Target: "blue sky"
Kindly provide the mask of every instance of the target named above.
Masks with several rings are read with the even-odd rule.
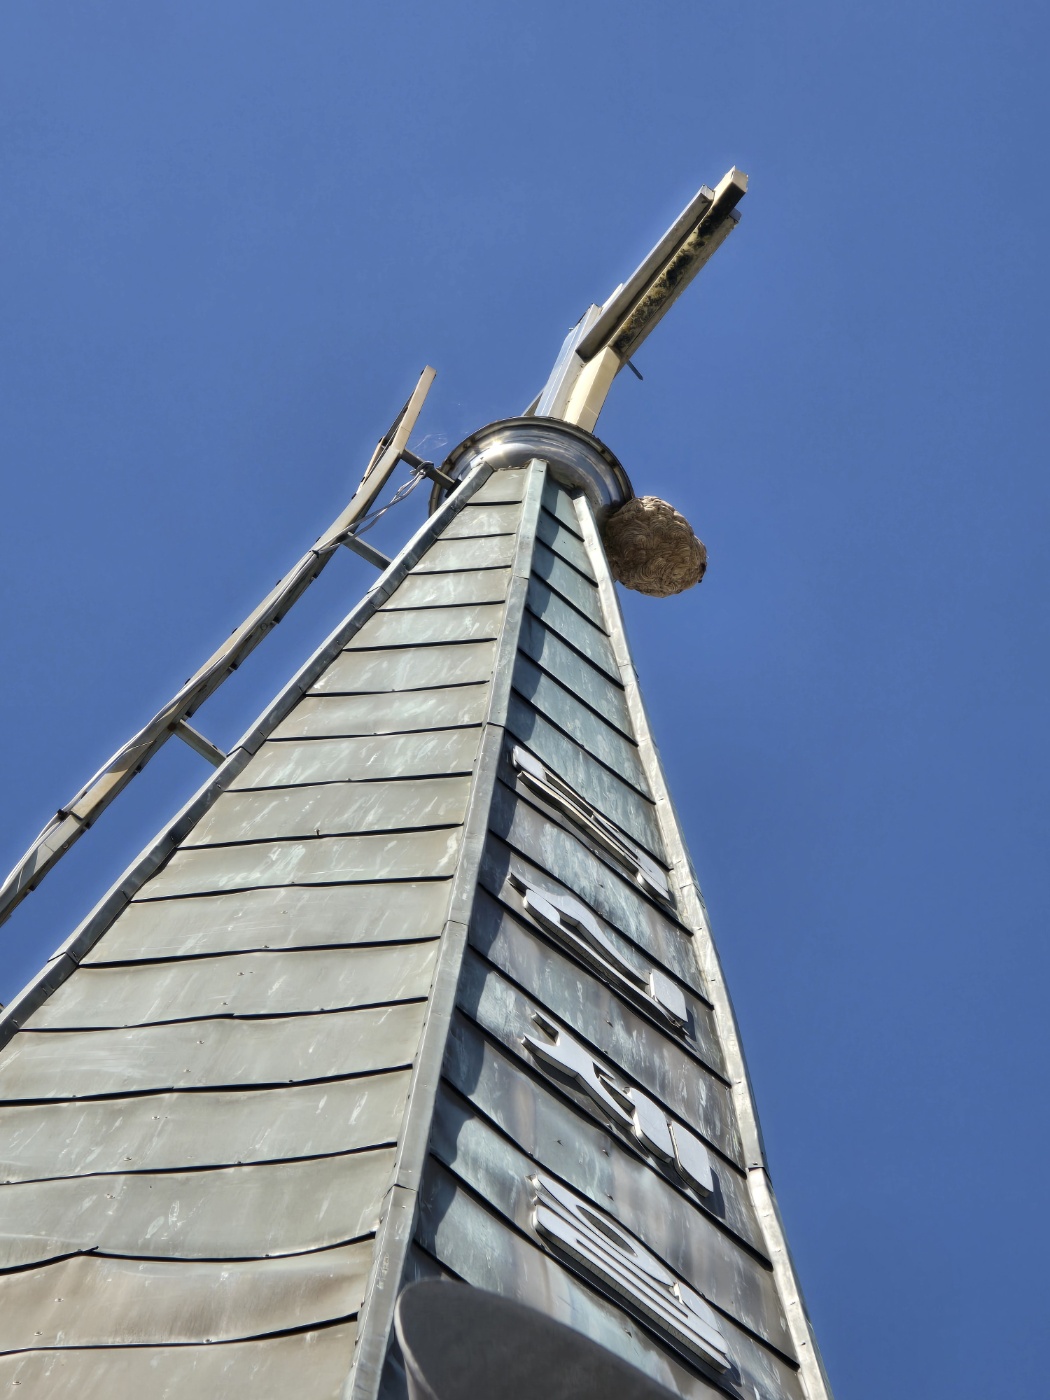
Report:
[[[670,601],[624,596],[638,667],[734,993],[785,1221],[835,1389],[854,1400],[918,1391],[928,1400],[1042,1397],[1046,1228],[1030,1193],[1044,1174],[1047,948],[1046,272],[1047,21],[1036,5],[905,4],[513,3],[38,3],[10,0],[0,10],[0,459],[3,463],[0,865],[10,866],[49,816],[180,684],[337,512],[424,362],[440,372],[414,445],[429,456],[533,399],[571,322],[626,275],[693,192],[736,163],[752,176],[741,227],[637,356],[644,384],[624,375],[598,425],[636,484],[682,508],[709,546],[712,565],[701,589]],[[0,999],[10,998],[204,773],[199,758],[173,744],[0,933]],[[227,744],[370,581],[368,566],[346,555],[196,722]],[[392,549],[417,523],[418,497],[375,532]]]

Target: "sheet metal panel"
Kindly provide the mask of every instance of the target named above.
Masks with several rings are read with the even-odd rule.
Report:
[[[516,663],[513,682],[515,690],[537,710],[570,735],[594,757],[621,777],[634,788],[651,798],[651,790],[644,773],[637,746],[587,708],[566,688],[552,679],[526,656],[519,655]]]
[[[571,833],[552,822],[502,784],[497,785],[490,814],[490,829],[530,863],[553,877],[559,884],[585,901],[598,915],[674,972],[677,977],[703,994],[703,983],[690,935],[633,884]],[[499,857],[490,842],[484,861],[498,863],[505,870],[505,857]]]
[[[349,782],[231,792],[221,795],[182,844],[186,847],[299,837],[339,835],[458,825],[464,820],[471,778],[462,776],[359,783]]]
[[[512,563],[515,551],[516,537],[512,533],[471,539],[441,538],[435,541],[414,568],[413,573],[420,574],[431,572],[453,572],[467,568],[504,567]]]
[[[576,535],[559,523],[556,517],[541,510],[537,528],[537,539],[591,580],[595,577],[584,545]]]
[[[508,974],[483,962],[476,952],[467,954],[456,1003],[487,1032],[517,1055],[523,1055],[521,1043],[526,1035],[536,1036],[536,1015],[546,1012],[639,1087],[673,1116],[679,1118],[742,1169],[745,1163],[728,1087],[693,1058],[668,1041],[659,1042],[658,1033],[598,983],[566,965],[551,952],[552,970],[549,977],[535,977],[540,987],[521,990],[511,984]],[[539,969],[527,966],[524,957],[515,958],[507,936],[491,952],[508,963],[517,962],[523,974],[534,976]],[[559,972],[571,980],[559,985],[555,978]]]
[[[527,612],[523,619],[519,640],[520,650],[623,734],[633,740],[634,734],[623,688],[580,656],[535,617]]]
[[[519,469],[504,469],[496,470],[471,497],[472,504],[486,504],[519,502],[523,500],[529,473],[527,468]]]
[[[422,647],[416,650],[395,649],[375,652],[342,651],[313,684],[310,694],[348,694],[397,691],[411,691],[486,682],[492,677],[497,643],[489,641],[445,645],[439,648]]]
[[[516,533],[521,517],[521,504],[507,504],[473,505],[468,503],[442,531],[441,540],[449,540],[480,536],[487,536]]]
[[[73,1253],[94,1251],[129,1258],[209,1260],[274,1257],[325,1248],[375,1232],[380,1204],[393,1171],[393,1147],[342,1156],[174,1173],[119,1174],[102,1178],[87,1176],[10,1185],[0,1191],[0,1270],[37,1265]]]
[[[224,1016],[279,1016],[307,1012],[332,1011],[426,997],[430,986],[437,946],[436,941],[358,948],[260,952],[168,961],[78,968],[23,1024],[26,1030],[111,1028]]]
[[[530,704],[516,694],[511,696],[507,717],[507,729],[581,796],[640,844],[666,867],[667,861],[653,802],[600,764],[582,747],[553,726]]]
[[[554,592],[540,579],[534,575],[530,580],[528,592],[528,606],[530,611],[614,681],[619,681],[619,671],[609,638]]]
[[[723,1079],[727,1078],[723,1052],[711,1006],[691,989],[682,993],[688,1015],[685,1043]],[[501,864],[487,863],[480,882],[485,889],[499,882],[493,875],[502,868],[506,873],[502,884],[495,892],[499,904],[509,909],[530,940],[536,940],[540,949],[552,944],[574,967],[579,960],[586,969],[587,959],[575,960],[558,940],[547,935],[532,919],[525,906],[524,895],[509,879],[509,862],[504,859]],[[661,964],[647,956],[640,958],[634,946],[609,925],[603,925],[602,931],[628,965],[647,974]],[[520,859],[513,859],[514,874],[525,877],[532,886],[558,894],[557,883],[548,877],[535,878],[536,872]],[[640,997],[637,1003],[627,996],[628,1002],[636,1008],[641,1004],[644,1017],[649,1010]],[[661,1035],[665,1029],[657,1016],[654,1021]],[[487,917],[492,909],[492,904],[485,904],[483,917]]]
[[[582,538],[582,529],[573,503],[572,494],[567,489],[549,476],[545,482],[542,499],[542,506],[549,511],[571,532]]]
[[[370,1076],[289,1087],[149,1095],[127,1098],[16,1105],[0,1108],[0,1181],[7,1183],[97,1173],[173,1170],[321,1156],[392,1144],[397,1140],[408,1092],[410,1070],[403,1069]]]
[[[387,1007],[271,1019],[195,1021],[133,1029],[16,1034],[0,1056],[0,1103],[218,1087],[282,1085],[409,1066],[414,1058],[426,1004],[408,1001]]]
[[[388,612],[379,611],[366,621],[347,645],[347,650],[395,647],[410,647],[499,638],[504,612],[503,604],[482,604],[444,608],[434,607]]]
[[[143,897],[132,902],[82,960],[84,965],[107,962],[313,946],[349,946],[359,943],[399,942],[439,936],[446,916],[450,890],[449,881],[432,881],[245,890],[232,893],[156,901]]]
[[[527,1152],[569,1181],[575,1181],[574,1172],[587,1171],[594,1190],[579,1186],[600,1203],[621,1198],[617,1184],[626,1169],[621,1157],[640,1163],[644,1170],[663,1174],[662,1182],[677,1195],[681,1190],[680,1179],[672,1166],[664,1167],[629,1134],[622,1134],[598,1105],[569,1083],[547,1075],[534,1063],[531,1074],[523,1071],[523,1059],[495,1047],[463,1013],[455,1013],[443,1070],[451,1085]],[[681,1196],[682,1201],[712,1217],[757,1254],[765,1257],[765,1244],[743,1173],[711,1154],[714,1189],[708,1196]]]
[[[278,739],[337,737],[357,735],[380,735],[479,724],[484,720],[490,688],[485,684],[471,684],[443,688],[376,694],[332,695],[309,695],[301,699],[286,720],[276,727],[271,737]]]
[[[554,1170],[548,1156],[556,1156],[565,1169],[562,1180],[639,1237],[659,1258],[708,1300],[772,1346],[794,1359],[788,1329],[776,1295],[771,1268],[761,1263],[643,1163],[625,1153],[617,1143],[611,1142],[608,1155],[592,1161],[579,1140],[549,1154],[545,1143],[533,1140],[534,1152],[527,1156],[480,1118],[463,1099],[443,1089],[436,1109],[431,1151],[465,1183],[528,1234],[534,1202],[526,1180],[537,1164]]]
[[[482,731],[475,728],[429,729],[421,734],[350,735],[343,739],[276,739],[264,744],[231,785],[230,792],[242,792],[247,788],[282,787],[311,783],[367,783],[378,778],[449,777],[472,771]]]
[[[410,574],[383,605],[383,611],[423,608],[501,603],[505,602],[510,576],[510,568],[481,570],[473,569],[455,573],[434,573]]]
[[[221,1396],[225,1400],[286,1400],[292,1393],[304,1400],[339,1400],[350,1365],[357,1325],[352,1321],[319,1329],[265,1339],[208,1346],[138,1347],[52,1350],[15,1354],[0,1358],[0,1394],[56,1400],[191,1400]]]
[[[560,1262],[471,1197],[448,1170],[433,1161],[424,1183],[417,1240],[423,1248],[467,1281],[517,1299],[575,1328],[688,1400],[709,1400],[725,1393],[743,1400],[804,1400],[795,1369],[725,1320],[724,1329],[735,1364],[719,1378],[720,1385],[692,1370],[679,1356]]]
[[[299,784],[453,775],[471,772],[480,739],[480,728],[457,728],[416,733],[331,739],[268,741],[232,784],[230,791]]]
[[[371,1239],[346,1246],[288,1258],[239,1262],[187,1262],[122,1260],[98,1256],[77,1256],[46,1266],[0,1277],[0,1351],[61,1347],[219,1342],[259,1337],[278,1331],[310,1327],[354,1316],[360,1305],[372,1257]]]
[[[146,887],[154,898],[291,884],[330,884],[356,881],[412,879],[453,874],[463,830],[458,827],[420,832],[316,838],[312,840],[256,843],[242,845],[179,850]]]
[[[607,631],[596,584],[590,581],[539,541],[536,546],[533,557],[533,569],[535,574],[557,593],[572,604],[602,631]]]

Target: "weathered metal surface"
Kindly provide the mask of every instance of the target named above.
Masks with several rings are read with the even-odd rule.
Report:
[[[397,942],[435,937],[440,933],[448,903],[448,881],[424,881],[337,886],[258,889],[169,900],[138,899],[126,907],[109,930],[82,960],[84,964],[310,946],[348,946],[359,943]]]
[[[605,626],[596,586],[542,543],[538,543],[533,557],[533,570],[550,588],[572,604],[596,626],[605,631]]]
[[[585,706],[565,687],[553,679],[526,656],[519,656],[515,669],[514,684],[516,691],[537,710],[572,737],[593,756],[646,796],[652,796],[635,746],[621,733],[606,723]]]
[[[416,566],[414,572],[420,574],[431,572],[451,572],[466,568],[504,567],[510,564],[514,556],[515,537],[512,533],[470,539],[442,538],[435,542]]]
[[[538,578],[534,576],[530,582],[528,600],[530,611],[613,680],[620,681],[619,673],[608,637]]]
[[[557,825],[502,784],[497,788],[491,812],[491,830],[534,866],[549,873],[567,889],[578,895],[603,919],[672,970],[678,978],[702,992],[703,986],[688,932],[669,917],[663,906],[645,897],[637,884],[572,832]]]
[[[313,684],[310,694],[349,694],[394,691],[412,691],[485,682],[491,678],[496,652],[495,640],[414,649],[400,649],[372,652],[343,651]]]
[[[578,516],[573,503],[572,494],[555,480],[549,478],[546,482],[542,501],[544,508],[551,512],[568,530],[580,537],[582,533]]]
[[[597,1131],[569,1110],[545,1114],[545,1121],[567,1136],[560,1142],[550,1139],[529,1116],[530,1106],[540,1113],[549,1110],[550,1097],[538,1095],[525,1080],[517,1089],[507,1060],[499,1077],[489,1073],[494,1052],[488,1050],[481,1068],[486,1086],[470,1093],[471,1104],[482,1094],[487,1115],[503,1132],[498,1134],[461,1098],[447,1093],[439,1099],[431,1150],[469,1186],[527,1233],[533,1206],[526,1180],[536,1163],[554,1173],[629,1230],[643,1236],[648,1246],[672,1269],[718,1307],[779,1350],[792,1357],[791,1344],[770,1269],[645,1163],[623,1149],[618,1141]],[[492,1094],[501,1089],[508,1102]],[[501,1134],[508,1132],[516,1147]]]
[[[565,781],[553,767],[542,762],[535,752],[514,741],[510,734],[504,753],[504,776],[522,797],[537,806],[560,824],[580,834],[588,845],[599,849],[608,856],[650,895],[669,907],[674,907],[675,900],[666,865],[653,857],[569,783]]]
[[[622,1227],[609,1213],[599,1210],[552,1175],[536,1171],[526,1177],[533,1207],[531,1224],[545,1246],[596,1281],[601,1288],[619,1300],[628,1313],[638,1317],[691,1362],[699,1362],[722,1374],[731,1365],[720,1317],[700,1293],[676,1273],[636,1235]]]
[[[429,572],[409,575],[383,606],[383,611],[438,607],[501,603],[505,600],[510,574],[509,568],[465,571],[436,574]]]
[[[594,667],[528,612],[524,618],[519,640],[522,653],[530,657],[545,671],[565,686],[584,703],[631,740],[633,732],[622,686]]]
[[[408,1088],[409,1070],[402,1069],[369,1076],[287,1087],[152,1094],[126,1098],[13,1105],[0,1107],[0,1182],[26,1181],[94,1173],[161,1171],[322,1156],[393,1144],[398,1136]]]
[[[372,1242],[368,1240],[346,1246],[275,1260],[203,1262],[142,1261],[79,1255],[53,1264],[0,1277],[0,1351],[36,1348],[219,1342],[258,1337],[295,1328],[307,1328],[353,1316],[360,1306],[372,1253]]]
[[[212,957],[79,968],[25,1023],[26,1030],[113,1028],[221,1016],[279,1016],[307,1012],[332,1011],[426,997],[430,984],[437,945],[436,941],[356,948],[258,952]]]
[[[803,1394],[794,1367],[724,1318],[723,1325],[733,1364],[726,1373],[705,1377],[641,1324],[625,1318],[622,1310],[604,1298],[595,1280],[579,1278],[570,1264],[557,1261],[533,1235],[527,1238],[465,1191],[447,1169],[434,1161],[421,1192],[421,1216],[417,1238],[421,1246],[466,1281],[521,1300],[576,1328],[684,1397],[710,1399],[725,1392],[742,1400],[802,1400]]]
[[[512,974],[482,961],[476,954],[467,956],[458,995],[459,1007],[514,1054],[523,1056],[525,1038],[536,1034],[536,1017],[547,1012],[672,1115],[682,1120],[737,1165],[743,1167],[743,1156],[727,1086],[676,1045],[654,1043],[658,1034],[596,982],[575,971],[552,951],[550,975],[535,965],[535,946],[532,966],[516,954],[514,931],[498,945],[490,945],[491,953],[540,984],[520,991],[508,980]],[[472,941],[487,942],[485,934],[472,934]],[[570,980],[556,981],[559,972]]]
[[[38,1265],[68,1254],[94,1251],[129,1258],[231,1260],[297,1254],[342,1243],[373,1233],[393,1162],[392,1147],[340,1156],[182,1172],[85,1176],[9,1185],[0,1191],[0,1270]]]
[[[589,578],[594,578],[593,570],[584,547],[578,537],[559,522],[555,516],[544,511],[540,517],[537,529],[537,539]]]
[[[507,719],[508,730],[589,803],[645,848],[658,861],[666,864],[654,803],[600,764],[582,747],[547,721],[532,705],[515,695],[511,699]]]
[[[233,1400],[286,1400],[290,1394],[303,1394],[304,1377],[309,1376],[308,1400],[339,1400],[353,1350],[356,1325],[352,1320],[313,1330],[258,1340],[211,1345],[105,1347],[36,1351],[0,1357],[0,1395],[42,1397],[53,1400],[202,1400],[203,1396]]]
[[[531,1073],[525,1072],[520,1049],[512,1054],[493,1045],[463,1013],[457,1013],[450,1035],[444,1068],[448,1081],[519,1146],[571,1182],[577,1180],[573,1173],[585,1172],[593,1182],[597,1201],[618,1198],[616,1182],[623,1172],[622,1158],[642,1157],[648,1171],[656,1172],[676,1190],[689,1189],[689,1199],[756,1254],[764,1256],[764,1240],[747,1188],[745,1175],[722,1159],[709,1154],[714,1189],[705,1194],[686,1186],[673,1166],[648,1152],[635,1133],[623,1130],[615,1116],[606,1112],[568,1081],[545,1075],[534,1061]],[[613,1143],[622,1144],[614,1154]]]
[[[471,501],[477,504],[485,504],[519,502],[523,500],[528,474],[526,469],[501,469],[494,472],[479,490],[472,494]]]
[[[595,960],[582,957],[562,938],[555,943],[562,953],[567,953],[572,963],[580,963],[607,984],[617,996],[624,997],[648,1019],[655,1020],[661,1031],[670,1033],[675,1042],[691,1047],[720,1078],[726,1078],[723,1055],[710,1005],[690,986],[688,990],[679,989],[685,1014],[683,1030],[670,1028],[665,1018],[659,1016],[652,998],[636,990],[632,996],[625,986],[626,979],[614,978],[595,964]],[[535,944],[537,951],[527,956],[542,959],[551,938],[550,930],[531,913],[527,903],[529,890],[550,890],[554,898],[559,897],[555,882],[549,879],[538,880],[528,866],[519,859],[499,861],[499,852],[491,864],[487,860],[482,882],[487,888],[497,882],[492,877],[501,867],[507,874],[496,892],[499,905],[509,909],[522,926],[521,933],[530,948]],[[602,924],[601,931],[622,963],[636,972],[648,992],[661,965],[639,956],[634,946],[609,926]],[[483,923],[496,918],[496,905],[479,895],[478,918]]]
[[[452,775],[471,772],[480,736],[477,728],[459,728],[416,733],[327,739],[270,741],[264,745],[231,787],[230,791],[298,784]]]
[[[356,881],[412,879],[450,875],[455,867],[461,832],[459,827],[418,832],[334,837],[179,850],[146,888],[154,898],[257,887],[302,884],[332,884]]]
[[[221,795],[183,844],[185,848],[237,842],[351,834],[456,825],[463,821],[470,787],[469,776],[368,782],[339,782],[314,785],[229,792]]]
[[[431,607],[389,612],[378,612],[366,621],[348,644],[348,649],[403,647],[492,639],[499,636],[503,615],[503,606],[499,604],[480,604],[460,607]]]
[[[448,540],[479,536],[488,536],[513,533],[517,530],[521,514],[521,506],[516,504],[495,504],[491,505],[465,506],[442,532],[442,538]]]
[[[287,719],[274,730],[273,739],[284,739],[377,735],[479,724],[483,721],[489,691],[485,683],[450,687],[375,694],[334,695],[311,695],[303,698]]]
[[[406,1066],[412,1062],[424,1014],[423,1004],[411,1001],[387,1007],[271,1019],[195,1021],[133,1029],[16,1034],[0,1057],[3,1102],[54,1100],[176,1089],[274,1085],[347,1076]]]

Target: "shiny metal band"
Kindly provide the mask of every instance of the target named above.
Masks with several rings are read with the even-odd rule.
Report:
[[[443,472],[458,480],[483,461],[495,469],[521,468],[534,458],[545,460],[555,481],[585,493],[599,522],[633,496],[633,490],[627,474],[614,454],[596,437],[583,429],[558,419],[519,417],[494,422],[475,432],[453,450],[442,465]],[[445,495],[445,489],[438,483],[431,494],[430,511],[435,510]]]

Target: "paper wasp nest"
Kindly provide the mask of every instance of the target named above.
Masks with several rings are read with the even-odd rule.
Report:
[[[633,497],[610,516],[605,524],[602,537],[611,570],[616,579],[630,589],[654,596],[663,597],[679,593],[701,582],[707,566],[707,551],[684,517],[667,502],[653,496]]]

